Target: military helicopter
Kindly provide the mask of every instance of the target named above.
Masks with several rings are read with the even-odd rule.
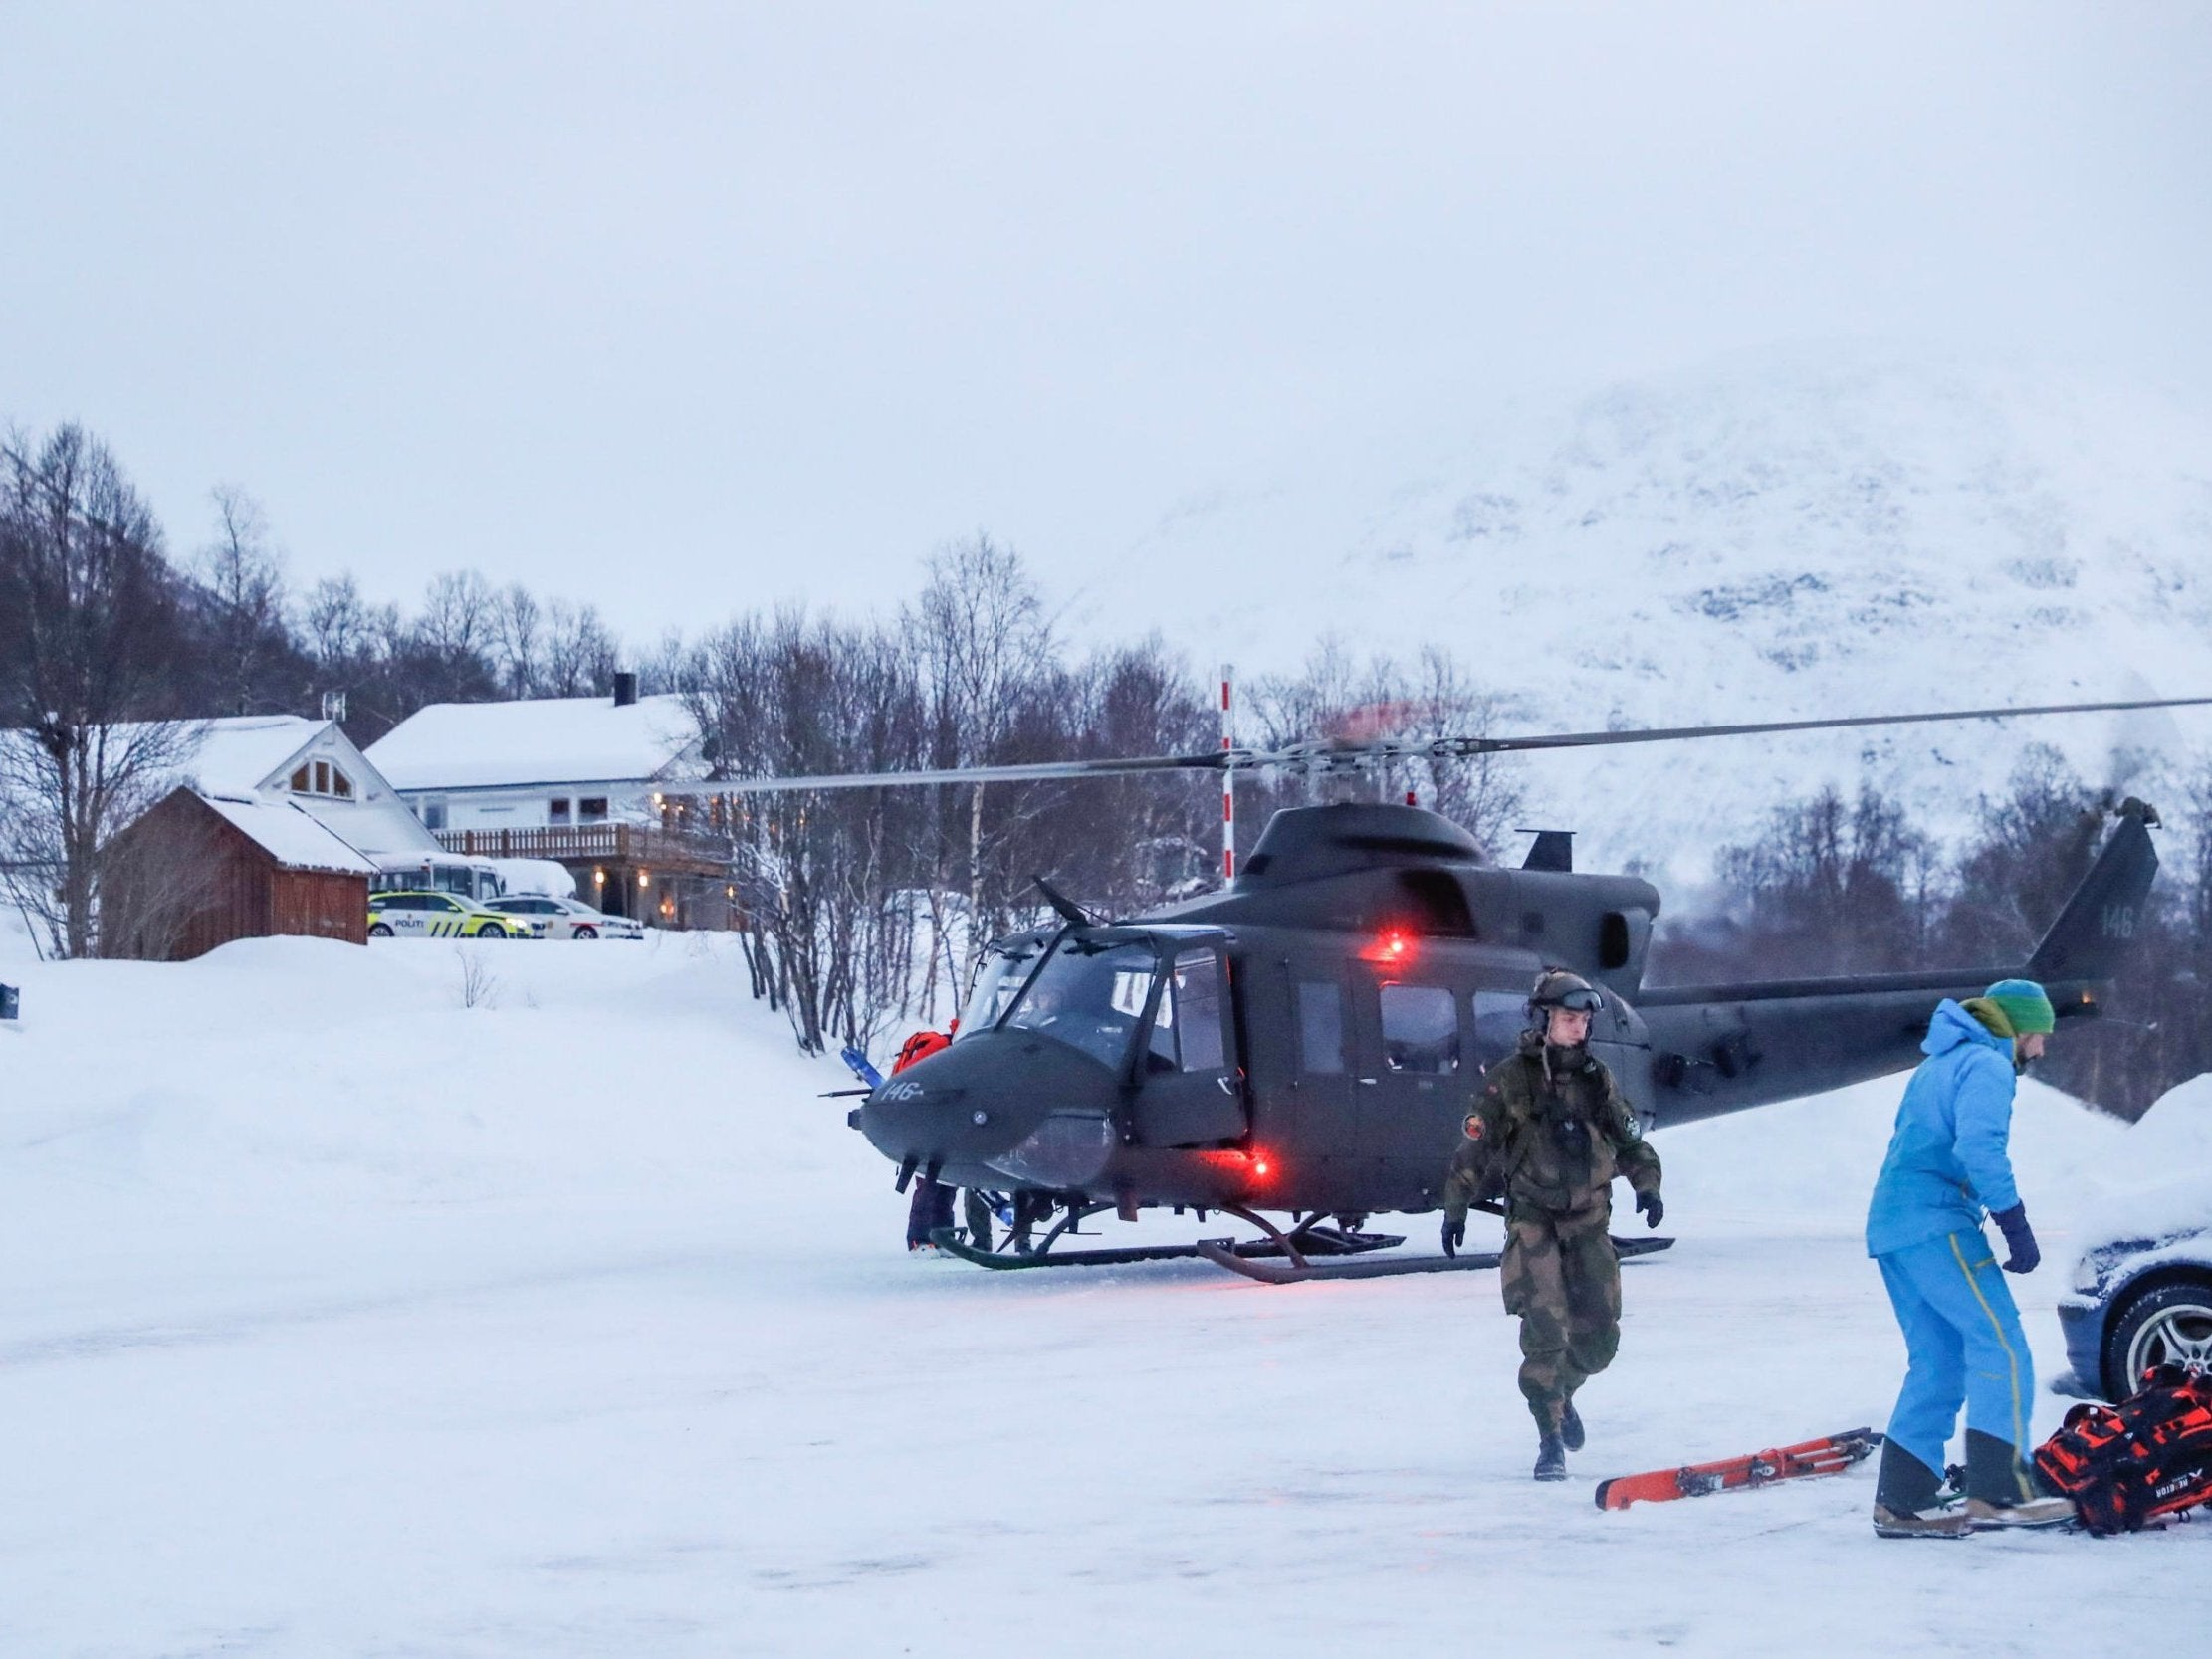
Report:
[[[1910,1067],[1938,998],[1974,996],[1992,979],[2021,974],[2045,982],[2062,1018],[2091,1017],[2128,943],[2157,867],[2153,809],[2129,798],[2099,856],[2027,961],[1958,970],[1647,989],[1641,982],[1660,895],[1640,877],[1576,872],[1568,832],[1538,832],[1519,869],[1490,866],[1462,828],[1415,805],[1341,804],[1288,808],[1273,814],[1246,863],[1219,891],[1125,920],[1097,919],[1039,880],[1059,922],[989,945],[951,1046],[875,1086],[847,1121],[896,1166],[900,1191],[916,1176],[1010,1194],[1052,1224],[1032,1249],[982,1250],[940,1235],[960,1255],[992,1267],[1080,1266],[1199,1256],[1258,1278],[1362,1277],[1495,1265],[1495,1256],[1374,1258],[1405,1239],[1363,1229],[1372,1215],[1433,1210],[1481,1070],[1510,1050],[1525,1022],[1528,990],[1541,968],[1562,965],[1590,979],[1603,997],[1590,1037],[1648,1132],[1844,1086]],[[1867,726],[2203,705],[2195,698],[1514,737],[1471,737],[910,772],[700,783],[695,794],[992,782],[1165,771],[1339,770],[1387,761]],[[1097,1249],[1057,1249],[1085,1220],[1111,1210],[1127,1221],[1161,1207],[1247,1222],[1260,1238]]]

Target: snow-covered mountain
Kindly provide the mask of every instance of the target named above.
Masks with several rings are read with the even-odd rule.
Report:
[[[1516,729],[1574,729],[2212,693],[2212,422],[2166,398],[2092,390],[2054,375],[1855,348],[1761,354],[1695,373],[1503,412],[1456,457],[1356,512],[1311,480],[1186,503],[1135,550],[1116,592],[1194,592],[1197,605],[1168,626],[1202,664],[1228,657],[1248,672],[1291,667],[1321,634],[1407,655],[1438,641],[1519,702]],[[2211,711],[1744,740],[1534,759],[1525,764],[1543,821],[1582,829],[1591,862],[1645,860],[1678,882],[1701,879],[1712,843],[1749,834],[1774,802],[1866,775],[1904,794],[1932,830],[1953,832],[2031,740],[2054,741],[2090,776],[2115,773],[2114,750],[2212,751]]]

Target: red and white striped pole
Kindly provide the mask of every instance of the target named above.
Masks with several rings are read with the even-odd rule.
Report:
[[[1235,838],[1233,776],[1233,764],[1225,761],[1222,773],[1222,872],[1224,884],[1233,880],[1235,873]],[[1224,663],[1220,677],[1221,747],[1225,756],[1233,751],[1232,667]]]

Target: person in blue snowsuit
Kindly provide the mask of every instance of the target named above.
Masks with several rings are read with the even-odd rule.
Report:
[[[1985,1210],[2006,1240],[2005,1273],[2031,1273],[2041,1258],[2011,1166],[2008,1145],[2017,1077],[2040,1055],[2056,1021],[2044,988],[2026,979],[2007,979],[1965,1003],[1944,999],[1932,1015],[1921,1062],[1905,1090],[1884,1162],[1873,1193],[1866,1229],[1867,1249],[1879,1266],[1908,1350],[1907,1373],[1887,1429],[1874,1509],[1875,1530],[1883,1537],[1958,1537],[1985,1528],[2053,1525],[2071,1518],[2071,1504],[2043,1494],[2023,1460],[2034,1397],[2033,1364],[2014,1302],[1982,1229]],[[1943,1489],[1944,1454],[1963,1403],[1967,1413],[1965,1502]]]

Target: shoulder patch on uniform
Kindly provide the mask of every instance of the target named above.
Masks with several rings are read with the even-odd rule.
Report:
[[[1470,1114],[1464,1120],[1463,1129],[1465,1137],[1468,1141],[1480,1141],[1484,1136],[1483,1120],[1479,1114]]]

